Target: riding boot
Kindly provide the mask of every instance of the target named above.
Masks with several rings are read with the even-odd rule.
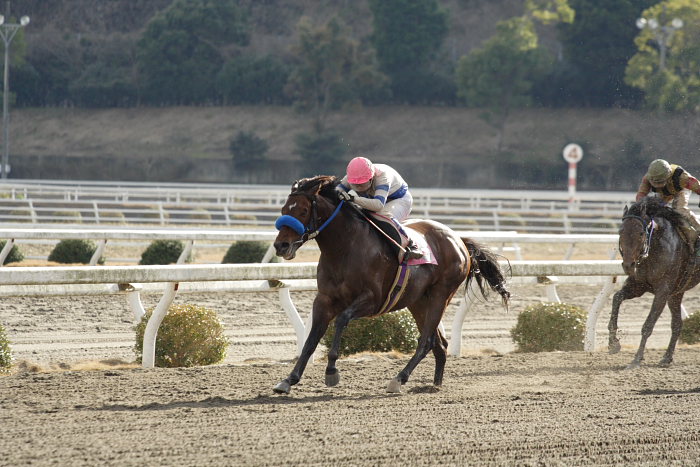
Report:
[[[408,243],[405,249],[406,251],[404,256],[408,259],[419,259],[423,257],[422,253],[415,244],[412,239],[409,238]]]

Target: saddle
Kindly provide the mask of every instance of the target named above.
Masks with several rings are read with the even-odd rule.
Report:
[[[409,242],[409,237],[398,222],[388,217],[379,214],[375,212],[368,212],[370,220],[386,235],[394,241],[392,242],[387,239],[391,246],[397,256],[399,263],[403,263],[405,250]]]

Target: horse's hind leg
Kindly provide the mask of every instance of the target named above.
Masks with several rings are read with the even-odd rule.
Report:
[[[668,366],[672,363],[676,345],[682,328],[682,323],[681,306],[683,294],[671,296],[668,301],[668,305],[671,312],[671,337],[666,351],[660,363],[661,366]]]
[[[417,303],[409,307],[420,330],[420,336],[416,351],[407,364],[389,384],[387,391],[393,393],[400,392],[401,386],[407,382],[410,375],[418,364],[428,353],[432,349],[438,344],[437,341],[441,336],[438,332],[438,326],[445,308],[451,296],[445,301],[438,301],[434,294],[428,294]],[[443,346],[442,353],[438,348],[436,358],[436,370],[434,380],[441,384],[446,356],[446,352]],[[440,308],[436,309],[435,301]],[[443,355],[442,361],[438,355]]]
[[[627,279],[621,289],[613,295],[611,315],[608,325],[609,335],[608,352],[611,354],[615,354],[622,350],[618,336],[618,321],[619,311],[621,304],[624,300],[635,298],[644,294],[645,290],[637,284]]]
[[[435,337],[432,349],[435,360],[434,386],[442,386],[443,377],[447,354],[446,350],[448,345],[447,339],[445,337],[439,327],[435,330]]]

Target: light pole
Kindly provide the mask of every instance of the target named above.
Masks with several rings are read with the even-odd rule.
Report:
[[[683,27],[683,21],[679,18],[675,18],[669,23],[665,25],[660,25],[659,21],[655,18],[647,19],[643,17],[637,19],[636,26],[641,30],[648,28],[653,32],[654,38],[658,45],[660,53],[659,68],[660,71],[664,70],[666,60],[667,48],[670,44],[671,39],[675,32]]]
[[[4,73],[3,96],[3,148],[2,161],[0,171],[2,180],[7,179],[9,168],[9,50],[10,44],[19,29],[29,24],[30,18],[26,15],[21,17],[19,23],[5,23],[6,16],[0,14],[0,34],[4,42]],[[10,2],[8,1],[6,5],[6,11],[7,19],[9,19]]]

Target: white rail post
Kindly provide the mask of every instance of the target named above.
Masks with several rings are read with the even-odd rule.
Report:
[[[595,350],[596,332],[596,327],[599,313],[604,303],[612,292],[616,282],[617,276],[605,277],[603,287],[596,297],[588,312],[586,328],[586,334],[584,342],[584,351],[592,352]],[[617,252],[615,249],[611,249],[609,257],[611,259],[615,259]]]
[[[179,286],[178,282],[171,282],[166,284],[164,292],[152,315],[147,324],[144,335],[142,358],[142,364],[144,368],[153,368],[155,363],[155,348],[158,329],[168,310],[174,299]],[[194,240],[188,240],[179,257],[176,264],[183,264],[190,255],[193,247]],[[128,294],[127,298],[132,305],[136,299]],[[140,297],[137,302],[140,304]]]
[[[6,259],[13,247],[15,242],[14,238],[10,238],[12,239],[8,239],[2,250],[1,252],[0,250],[0,266],[3,266]]]
[[[144,334],[142,358],[142,364],[143,368],[153,368],[155,364],[155,347],[158,329],[174,298],[178,287],[178,283],[170,283],[166,286],[166,290],[147,323]]]
[[[279,296],[282,307],[292,324],[295,331],[297,342],[297,356],[300,356],[306,339],[306,327],[291,299],[289,287],[281,287],[279,290]]]
[[[469,293],[470,291],[471,285],[465,289],[464,297],[453,319],[452,329],[447,351],[448,355],[453,356],[461,356],[462,338],[462,333],[463,323],[467,313],[471,307],[474,301]]]
[[[98,242],[98,243],[97,247],[90,260],[89,265],[91,266],[95,266],[98,262],[100,258],[101,258],[105,248],[107,240],[103,239]]]

